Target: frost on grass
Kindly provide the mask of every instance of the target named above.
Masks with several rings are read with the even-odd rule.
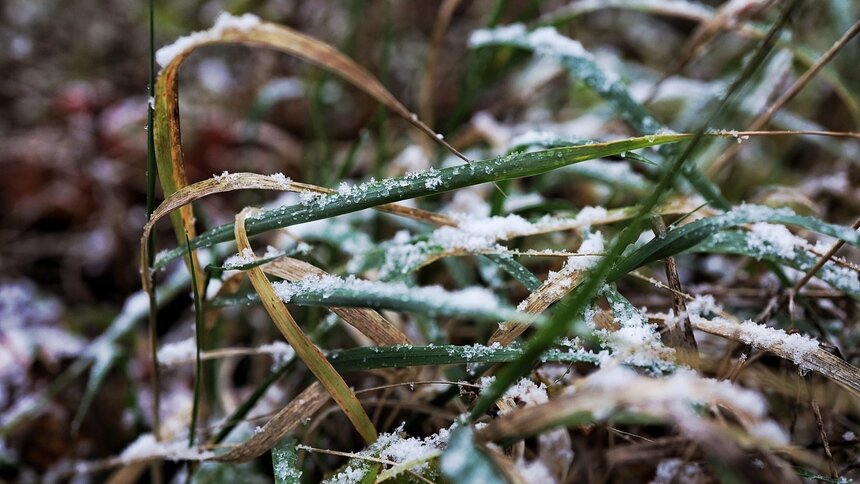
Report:
[[[360,457],[352,459],[345,469],[323,482],[330,484],[349,484],[362,482],[369,470],[366,459],[362,461],[361,457],[369,457],[392,462],[397,464],[417,462],[410,470],[420,474],[429,470],[429,465],[426,461],[435,456],[447,446],[450,435],[450,430],[444,428],[426,438],[408,437],[403,430],[404,424],[401,424],[394,432],[380,434],[377,440],[370,446],[356,455]]]
[[[232,183],[233,182],[238,181],[240,175],[236,173],[231,173],[225,170],[220,174],[213,175],[213,179],[218,182],[224,184]]]
[[[692,316],[705,316],[712,313],[716,314],[723,309],[717,304],[713,296],[709,295],[696,295],[693,300],[686,303],[687,313]]]
[[[482,287],[472,287],[455,291],[447,291],[440,286],[410,287],[403,283],[389,283],[359,279],[352,276],[345,278],[329,275],[309,275],[296,282],[277,282],[273,284],[276,293],[281,300],[288,304],[296,295],[310,296],[326,299],[344,293],[360,296],[370,302],[383,299],[394,300],[404,303],[419,303],[431,308],[444,306],[448,310],[453,310],[470,313],[479,312],[494,312],[504,309],[497,297],[490,291]]]
[[[781,354],[790,359],[802,369],[808,369],[807,356],[819,349],[819,342],[815,339],[795,333],[790,334],[781,329],[768,327],[748,320],[740,324],[718,317],[706,321],[696,314],[691,313],[690,318],[692,322],[705,325],[711,328],[718,329],[735,337],[741,341],[752,346],[757,349],[771,351]]]
[[[160,66],[165,67],[173,61],[173,59],[190,49],[194,47],[205,43],[216,42],[221,39],[225,32],[229,30],[247,31],[261,24],[260,18],[255,15],[249,13],[239,16],[234,16],[228,13],[224,12],[219,15],[212,27],[207,30],[195,32],[179,38],[173,43],[160,48],[155,54],[156,61]]]
[[[288,177],[279,172],[271,175],[270,176],[271,179],[281,186],[282,189],[287,190],[291,188],[292,180]]]
[[[630,305],[628,301],[612,289],[606,288],[605,292],[614,316],[614,321],[618,326],[617,330],[602,329],[597,327],[594,321],[594,310],[586,311],[585,320],[593,328],[612,358],[627,364],[648,369],[656,373],[665,372],[674,368],[674,350],[664,345],[660,337],[659,331],[656,325],[649,322],[643,312]],[[605,360],[604,365],[610,360]]]

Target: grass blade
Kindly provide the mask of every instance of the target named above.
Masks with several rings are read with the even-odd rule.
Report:
[[[457,291],[446,291],[438,286],[411,287],[401,283],[383,283],[352,278],[344,279],[329,275],[323,276],[309,275],[296,282],[277,282],[273,285],[275,292],[284,302],[302,305],[329,307],[362,307],[428,314],[432,316],[448,316],[493,322],[508,320],[524,324],[539,323],[540,320],[501,303],[492,292],[477,286]],[[260,301],[251,294],[241,294],[214,300],[209,307],[223,307],[231,305],[255,303]]]
[[[275,293],[270,283],[261,268],[257,267],[248,271],[248,275],[264,306],[278,328],[302,360],[314,374],[338,404],[363,438],[369,443],[375,441],[377,434],[373,425],[355,395],[334,368],[330,365],[321,352],[305,334],[294,320],[284,305]],[[246,212],[242,211],[236,216],[235,231],[237,246],[240,251],[251,248],[244,229],[245,225]]]

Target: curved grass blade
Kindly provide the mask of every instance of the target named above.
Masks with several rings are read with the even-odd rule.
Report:
[[[452,147],[407,109],[370,73],[334,48],[318,40],[284,26],[260,21],[255,15],[247,14],[237,18],[223,13],[211,30],[195,33],[180,39],[172,45],[164,47],[156,53],[157,61],[163,66],[156,84],[155,98],[156,106],[155,142],[157,149],[162,187],[166,197],[188,184],[181,147],[178,96],[178,72],[183,61],[196,49],[202,46],[215,43],[237,43],[270,48],[295,56],[324,68],[338,75],[360,89],[428,135],[431,139],[447,148],[465,161],[470,161]],[[188,231],[192,215],[190,209],[182,208],[181,221],[175,216],[174,223],[182,222]]]
[[[321,352],[303,332],[275,293],[270,283],[261,268],[257,267],[248,271],[248,275],[264,306],[276,325],[299,356],[342,409],[362,437],[369,443],[375,441],[377,436],[375,428],[353,392],[334,368],[330,365]],[[244,229],[247,212],[243,211],[236,215],[235,233],[238,250],[250,249],[250,245]]]
[[[349,192],[322,196],[307,203],[265,211],[247,220],[247,234],[253,236],[274,229],[349,213],[398,201],[445,192],[478,184],[537,175],[565,166],[587,160],[609,156],[652,146],[683,141],[692,138],[690,134],[666,134],[641,137],[526,153],[518,153],[438,170],[432,170],[360,185],[352,188]],[[226,224],[205,232],[191,241],[191,247],[195,249],[232,240],[233,224]],[[179,247],[163,253],[154,264],[154,268],[161,268],[182,255],[186,249]],[[723,136],[714,132],[711,136]]]
[[[789,209],[774,209],[769,207],[752,205],[744,205],[724,214],[695,221],[667,232],[663,238],[654,239],[625,257],[610,274],[609,280],[613,280],[648,263],[672,256],[691,248],[716,233],[728,228],[742,224],[760,222],[779,223],[796,226],[844,240],[853,245],[860,245],[860,235],[849,228],[821,221],[813,217],[797,215]]]

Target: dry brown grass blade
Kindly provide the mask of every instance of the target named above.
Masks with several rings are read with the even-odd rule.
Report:
[[[525,302],[525,306],[519,309],[528,314],[540,314],[552,304],[562,298],[574,288],[583,273],[578,272],[569,275],[561,274],[557,277],[545,280],[539,288],[528,296]],[[507,321],[501,324],[494,332],[489,340],[489,346],[498,343],[506,347],[514,342],[531,325]]]
[[[375,310],[364,308],[343,308],[331,307],[330,309],[378,345],[412,344],[411,340],[400,330]],[[295,282],[300,280],[308,275],[321,276],[329,274],[307,262],[285,257],[262,265],[263,271],[271,275]]]
[[[267,452],[282,438],[295,429],[322,408],[329,400],[330,396],[323,386],[318,382],[314,382],[303,391],[264,425],[261,430],[240,445],[231,449],[227,452],[218,456],[216,460],[223,462],[247,462],[254,459]]]
[[[307,366],[334,399],[367,443],[376,441],[377,433],[371,421],[353,392],[340,375],[328,361],[322,353],[304,333],[292,317],[284,304],[276,294],[273,287],[260,267],[253,267],[246,272],[263,305],[275,324],[293,348],[297,355]],[[245,220],[248,210],[244,210],[235,217],[235,238],[239,251],[250,250],[250,244],[245,231]]]
[[[860,397],[860,369],[819,347],[815,350],[806,354],[803,363],[805,369],[814,371],[837,383],[855,396]],[[719,312],[720,317],[711,320],[695,315],[690,315],[690,323],[693,328],[704,332],[747,344],[751,338],[740,326],[737,319],[724,312]],[[789,361],[794,361],[793,355],[786,349],[780,341],[769,345],[757,344],[751,344],[757,349],[769,352]],[[690,294],[677,291],[653,279],[635,272],[634,276],[651,283],[657,287],[669,290],[689,300],[694,299]]]

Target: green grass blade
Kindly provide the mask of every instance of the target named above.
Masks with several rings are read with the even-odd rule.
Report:
[[[265,211],[256,217],[247,219],[247,232],[250,237],[267,231],[354,212],[388,203],[445,192],[479,184],[542,174],[558,168],[583,161],[609,156],[647,147],[679,142],[691,138],[690,134],[664,134],[525,153],[519,153],[436,170],[432,170],[360,185],[346,193],[321,196],[307,203]],[[201,234],[191,241],[191,248],[196,249],[233,240],[233,224],[225,224]],[[155,267],[160,268],[184,254],[184,246],[162,253],[155,263]]]
[[[513,256],[506,254],[488,254],[484,256],[495,263],[501,268],[524,286],[530,291],[535,291],[541,286],[542,282],[530,271],[524,266],[514,259]]]
[[[539,324],[541,319],[533,315],[526,314],[500,302],[492,292],[480,287],[472,287],[457,291],[447,291],[438,286],[411,287],[401,283],[388,283],[354,279],[343,279],[333,276],[310,276],[297,282],[274,282],[275,292],[286,302],[297,305],[331,307],[365,307],[426,314],[433,316],[445,316],[495,322],[506,320]],[[222,307],[239,304],[259,303],[260,299],[252,293],[212,299],[210,307]]]
[[[360,371],[383,368],[402,368],[419,366],[482,363],[499,363],[513,361],[523,355],[523,349],[518,347],[486,346],[477,344],[468,346],[448,345],[400,345],[380,347],[363,347],[329,352],[327,356],[335,368],[342,372]],[[541,362],[573,362],[599,364],[599,356],[583,349],[551,349],[541,356]]]
[[[189,428],[189,447],[193,447],[195,442],[197,425],[200,410],[201,384],[203,380],[201,353],[203,342],[204,333],[203,314],[201,295],[198,286],[193,254],[188,243],[188,237],[186,233],[186,246],[189,247],[187,256],[188,258],[189,271],[191,275],[191,282],[195,315],[195,336],[196,340],[195,351],[195,368],[192,409],[191,422]]]

